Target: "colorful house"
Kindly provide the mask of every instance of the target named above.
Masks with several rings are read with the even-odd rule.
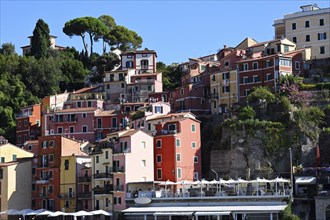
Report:
[[[134,69],[136,73],[136,74],[147,73],[155,73],[156,71],[156,63],[157,53],[153,50],[135,50],[137,51],[132,51],[124,53],[121,54],[121,69],[123,70]]]
[[[21,108],[19,114],[16,115],[16,143],[18,146],[22,146],[26,141],[31,140],[36,140],[39,135],[40,137],[41,131],[41,105],[39,104],[35,104],[37,105],[32,105],[27,107]]]

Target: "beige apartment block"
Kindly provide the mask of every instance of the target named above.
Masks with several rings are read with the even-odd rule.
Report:
[[[299,12],[294,13],[285,15],[283,18],[275,20],[273,25],[275,29],[275,38],[279,39],[285,37],[296,44],[298,50],[299,49],[307,47],[311,47],[312,59],[321,59],[330,58],[330,42],[329,38],[330,32],[330,8],[320,8],[316,5],[305,5],[300,7],[302,10]]]

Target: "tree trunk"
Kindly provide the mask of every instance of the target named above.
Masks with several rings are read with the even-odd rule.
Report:
[[[90,37],[90,55],[94,54],[93,53],[93,37],[92,33],[89,33]]]
[[[107,53],[106,52],[106,43],[103,38],[103,54]]]
[[[84,38],[86,37],[84,36],[86,35],[82,34],[81,35],[83,42],[84,48],[87,55],[88,58],[88,50],[87,45]]]

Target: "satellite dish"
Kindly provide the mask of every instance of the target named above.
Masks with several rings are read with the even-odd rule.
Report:
[[[141,197],[134,199],[134,202],[137,204],[146,205],[144,204],[149,204],[151,201],[151,199],[147,197]]]

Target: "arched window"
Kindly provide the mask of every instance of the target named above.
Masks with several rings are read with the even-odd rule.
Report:
[[[148,69],[149,67],[149,65],[148,60],[141,60],[141,69]]]

